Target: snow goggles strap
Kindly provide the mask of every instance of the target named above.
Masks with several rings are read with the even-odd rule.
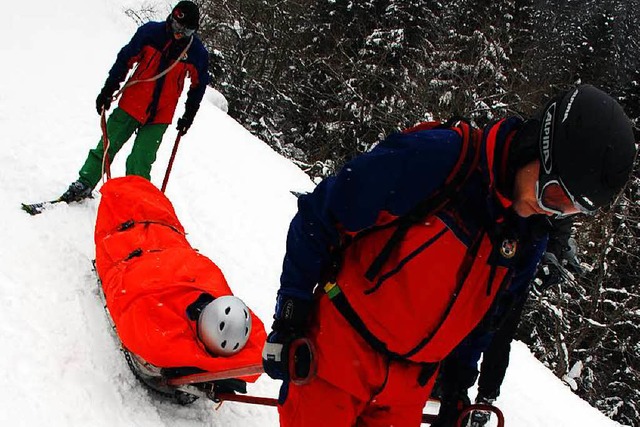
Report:
[[[549,174],[541,174],[536,184],[536,191],[538,204],[545,210],[559,216],[566,216],[579,213],[593,214],[595,211],[586,208],[578,203],[562,182],[560,178]]]
[[[176,33],[182,34],[187,37],[189,37],[194,34],[196,30],[188,28],[182,24],[177,21],[173,16],[171,16],[170,21],[171,27],[173,32]]]

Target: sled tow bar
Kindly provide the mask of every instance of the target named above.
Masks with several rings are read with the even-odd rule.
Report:
[[[273,398],[262,397],[229,393],[215,393],[215,399],[221,401],[230,401],[276,407],[278,403],[277,399]],[[463,410],[458,419],[455,427],[462,427],[462,423],[464,418],[473,411],[478,410],[493,412],[498,417],[498,427],[504,427],[504,416],[500,409],[492,405],[482,404],[475,404],[469,406]],[[433,414],[422,414],[422,423],[431,424],[436,420],[437,415]]]

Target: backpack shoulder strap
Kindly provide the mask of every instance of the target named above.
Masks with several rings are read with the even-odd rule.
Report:
[[[411,211],[391,222],[398,226],[385,245],[366,271],[365,277],[372,282],[380,272],[383,266],[390,256],[391,252],[404,237],[411,226],[419,222],[427,216],[431,216],[441,210],[454,196],[461,188],[475,169],[479,158],[479,144],[483,133],[478,129],[474,128],[465,120],[454,118],[443,124],[436,122],[428,122],[412,127],[413,131],[448,128],[458,132],[462,138],[462,147],[459,158],[446,179],[444,185],[432,195],[418,204]]]

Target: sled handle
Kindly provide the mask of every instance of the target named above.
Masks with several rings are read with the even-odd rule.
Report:
[[[222,401],[231,401],[243,403],[255,404],[267,406],[278,406],[278,401],[274,398],[260,397],[256,396],[246,395],[230,393],[214,393],[214,399]]]
[[[260,364],[251,365],[238,368],[225,370],[220,372],[203,372],[171,379],[166,382],[171,386],[176,386],[213,381],[234,378],[257,375],[264,373],[261,362]]]
[[[274,407],[278,407],[278,400],[274,398],[261,397],[257,396],[245,395],[229,393],[215,393],[215,400],[221,402],[226,401],[230,401],[242,403],[254,404]],[[433,414],[422,414],[422,423],[426,423],[431,424],[437,419],[437,415]]]
[[[307,384],[314,379],[317,373],[317,362],[315,354],[315,348],[312,342],[306,338],[298,338],[291,343],[289,350],[289,367],[288,365],[290,379],[293,384],[298,385],[303,385]],[[306,351],[309,356],[309,368],[305,375],[298,375],[297,372],[296,366],[298,362],[296,355],[299,349],[304,347],[306,347]]]

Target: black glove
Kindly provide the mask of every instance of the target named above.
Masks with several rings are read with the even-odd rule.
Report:
[[[185,105],[185,111],[182,117],[177,122],[177,129],[180,135],[184,135],[188,130],[192,124],[196,114],[200,106],[188,99]]]
[[[193,118],[192,117],[188,117],[186,113],[184,114],[182,118],[178,119],[176,128],[178,131],[180,135],[185,135],[192,124],[193,120]]]
[[[99,115],[101,115],[103,107],[105,112],[108,111],[111,105],[113,94],[118,87],[118,84],[114,84],[109,80],[107,80],[104,86],[99,94],[96,99],[96,109]]]
[[[283,403],[288,390],[288,383],[291,379],[290,368],[290,353],[292,344],[296,343],[304,334],[311,306],[311,302],[292,297],[278,295],[272,331],[268,336],[263,350],[262,361],[265,373],[274,379],[283,380],[283,384],[280,392],[279,401]],[[312,357],[310,347],[306,345],[297,345],[295,349],[293,368],[296,377],[304,378],[310,373]]]
[[[561,283],[575,283],[575,276],[570,272],[561,264],[553,253],[545,252],[542,259],[534,280],[534,287],[537,292],[541,292],[553,286],[555,286]]]
[[[96,99],[96,108],[97,111],[101,116],[103,108],[105,112],[109,110],[111,103],[111,99],[112,101],[111,95],[107,95],[102,92],[101,92]]]
[[[577,244],[574,238],[569,238],[566,247],[563,251],[561,255],[561,264],[569,270],[576,275],[581,276],[585,274],[585,268],[581,264],[578,258],[577,253]]]

